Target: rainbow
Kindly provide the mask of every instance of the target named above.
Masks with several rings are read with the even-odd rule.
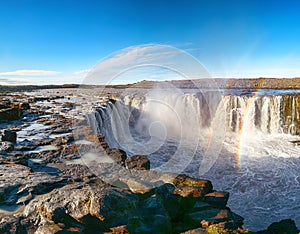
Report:
[[[252,107],[253,106],[256,99],[257,95],[259,91],[263,87],[265,80],[264,78],[260,78],[257,86],[256,89],[253,90],[254,95],[251,97],[251,101],[248,102],[243,118],[241,124],[241,126],[238,133],[238,142],[237,151],[235,157],[236,165],[238,170],[240,170],[242,165],[242,152],[243,144],[245,141],[245,137],[246,139],[247,132],[245,128],[247,119],[248,119],[249,111]]]

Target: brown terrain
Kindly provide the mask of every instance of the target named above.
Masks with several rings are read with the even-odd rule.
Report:
[[[84,85],[76,84],[54,85],[41,85],[43,86],[35,85],[7,86],[0,86],[0,92],[21,91],[27,91],[39,89],[58,89],[63,88],[94,87],[119,88],[150,88],[157,84],[164,85],[168,85],[170,84],[180,88],[225,88],[234,89],[238,88],[255,89],[300,89],[300,78],[253,78],[237,79],[233,78],[229,79],[221,78],[209,78],[205,79],[185,80],[164,81],[166,82],[150,81],[146,80],[139,82],[131,84],[119,85]]]

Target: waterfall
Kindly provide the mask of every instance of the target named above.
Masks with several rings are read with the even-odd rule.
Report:
[[[90,122],[95,131],[105,135],[108,142],[115,147],[120,147],[120,142],[129,146],[131,141],[135,141],[134,135],[142,134],[145,139],[160,138],[164,140],[168,138],[185,140],[195,143],[195,139],[199,139],[204,136],[202,133],[207,132],[211,126],[214,116],[219,116],[219,121],[224,121],[223,126],[227,132],[238,132],[243,129],[253,132],[258,131],[265,134],[279,134],[283,133],[296,134],[299,130],[299,96],[282,95],[272,96],[245,96],[230,95],[218,96],[215,92],[199,93],[192,93],[172,92],[163,94],[159,91],[157,91],[145,96],[137,95],[126,95],[120,100],[113,102],[109,102],[105,108],[98,108],[97,111],[89,116]],[[224,105],[223,108],[218,108],[218,105]],[[138,142],[135,146],[141,146]]]
[[[263,133],[269,133],[274,134],[283,132],[284,115],[283,110],[283,96],[265,96],[259,97],[237,96],[228,96],[223,98],[228,99],[227,104],[227,125],[230,130],[234,132],[239,131],[243,127],[249,131],[259,131]]]

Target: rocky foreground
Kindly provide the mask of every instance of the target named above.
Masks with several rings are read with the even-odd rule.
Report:
[[[71,114],[74,106],[73,97],[74,90],[68,89],[59,89],[48,92],[32,93],[9,93],[1,96],[0,105],[0,122],[2,138],[0,145],[0,233],[162,233],[255,233],[247,230],[243,229],[243,218],[238,214],[233,213],[227,205],[229,193],[222,191],[215,191],[210,181],[193,178],[183,175],[176,175],[169,173],[158,173],[152,170],[147,155],[137,155],[128,157],[123,150],[109,147],[104,136],[94,133],[90,127],[81,123],[86,121],[82,118],[76,118]],[[257,233],[293,233],[300,233],[292,219],[271,224],[266,230]],[[82,152],[91,152],[98,157],[93,157]]]

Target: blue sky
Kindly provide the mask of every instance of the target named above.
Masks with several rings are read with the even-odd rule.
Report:
[[[0,84],[21,84],[80,83],[88,70],[95,66],[101,60],[111,54],[130,46],[153,43],[170,45],[186,51],[196,57],[208,70],[213,77],[291,77],[300,76],[300,5],[299,1],[237,0],[229,1],[205,0],[164,0],[86,0],[0,0]]]

